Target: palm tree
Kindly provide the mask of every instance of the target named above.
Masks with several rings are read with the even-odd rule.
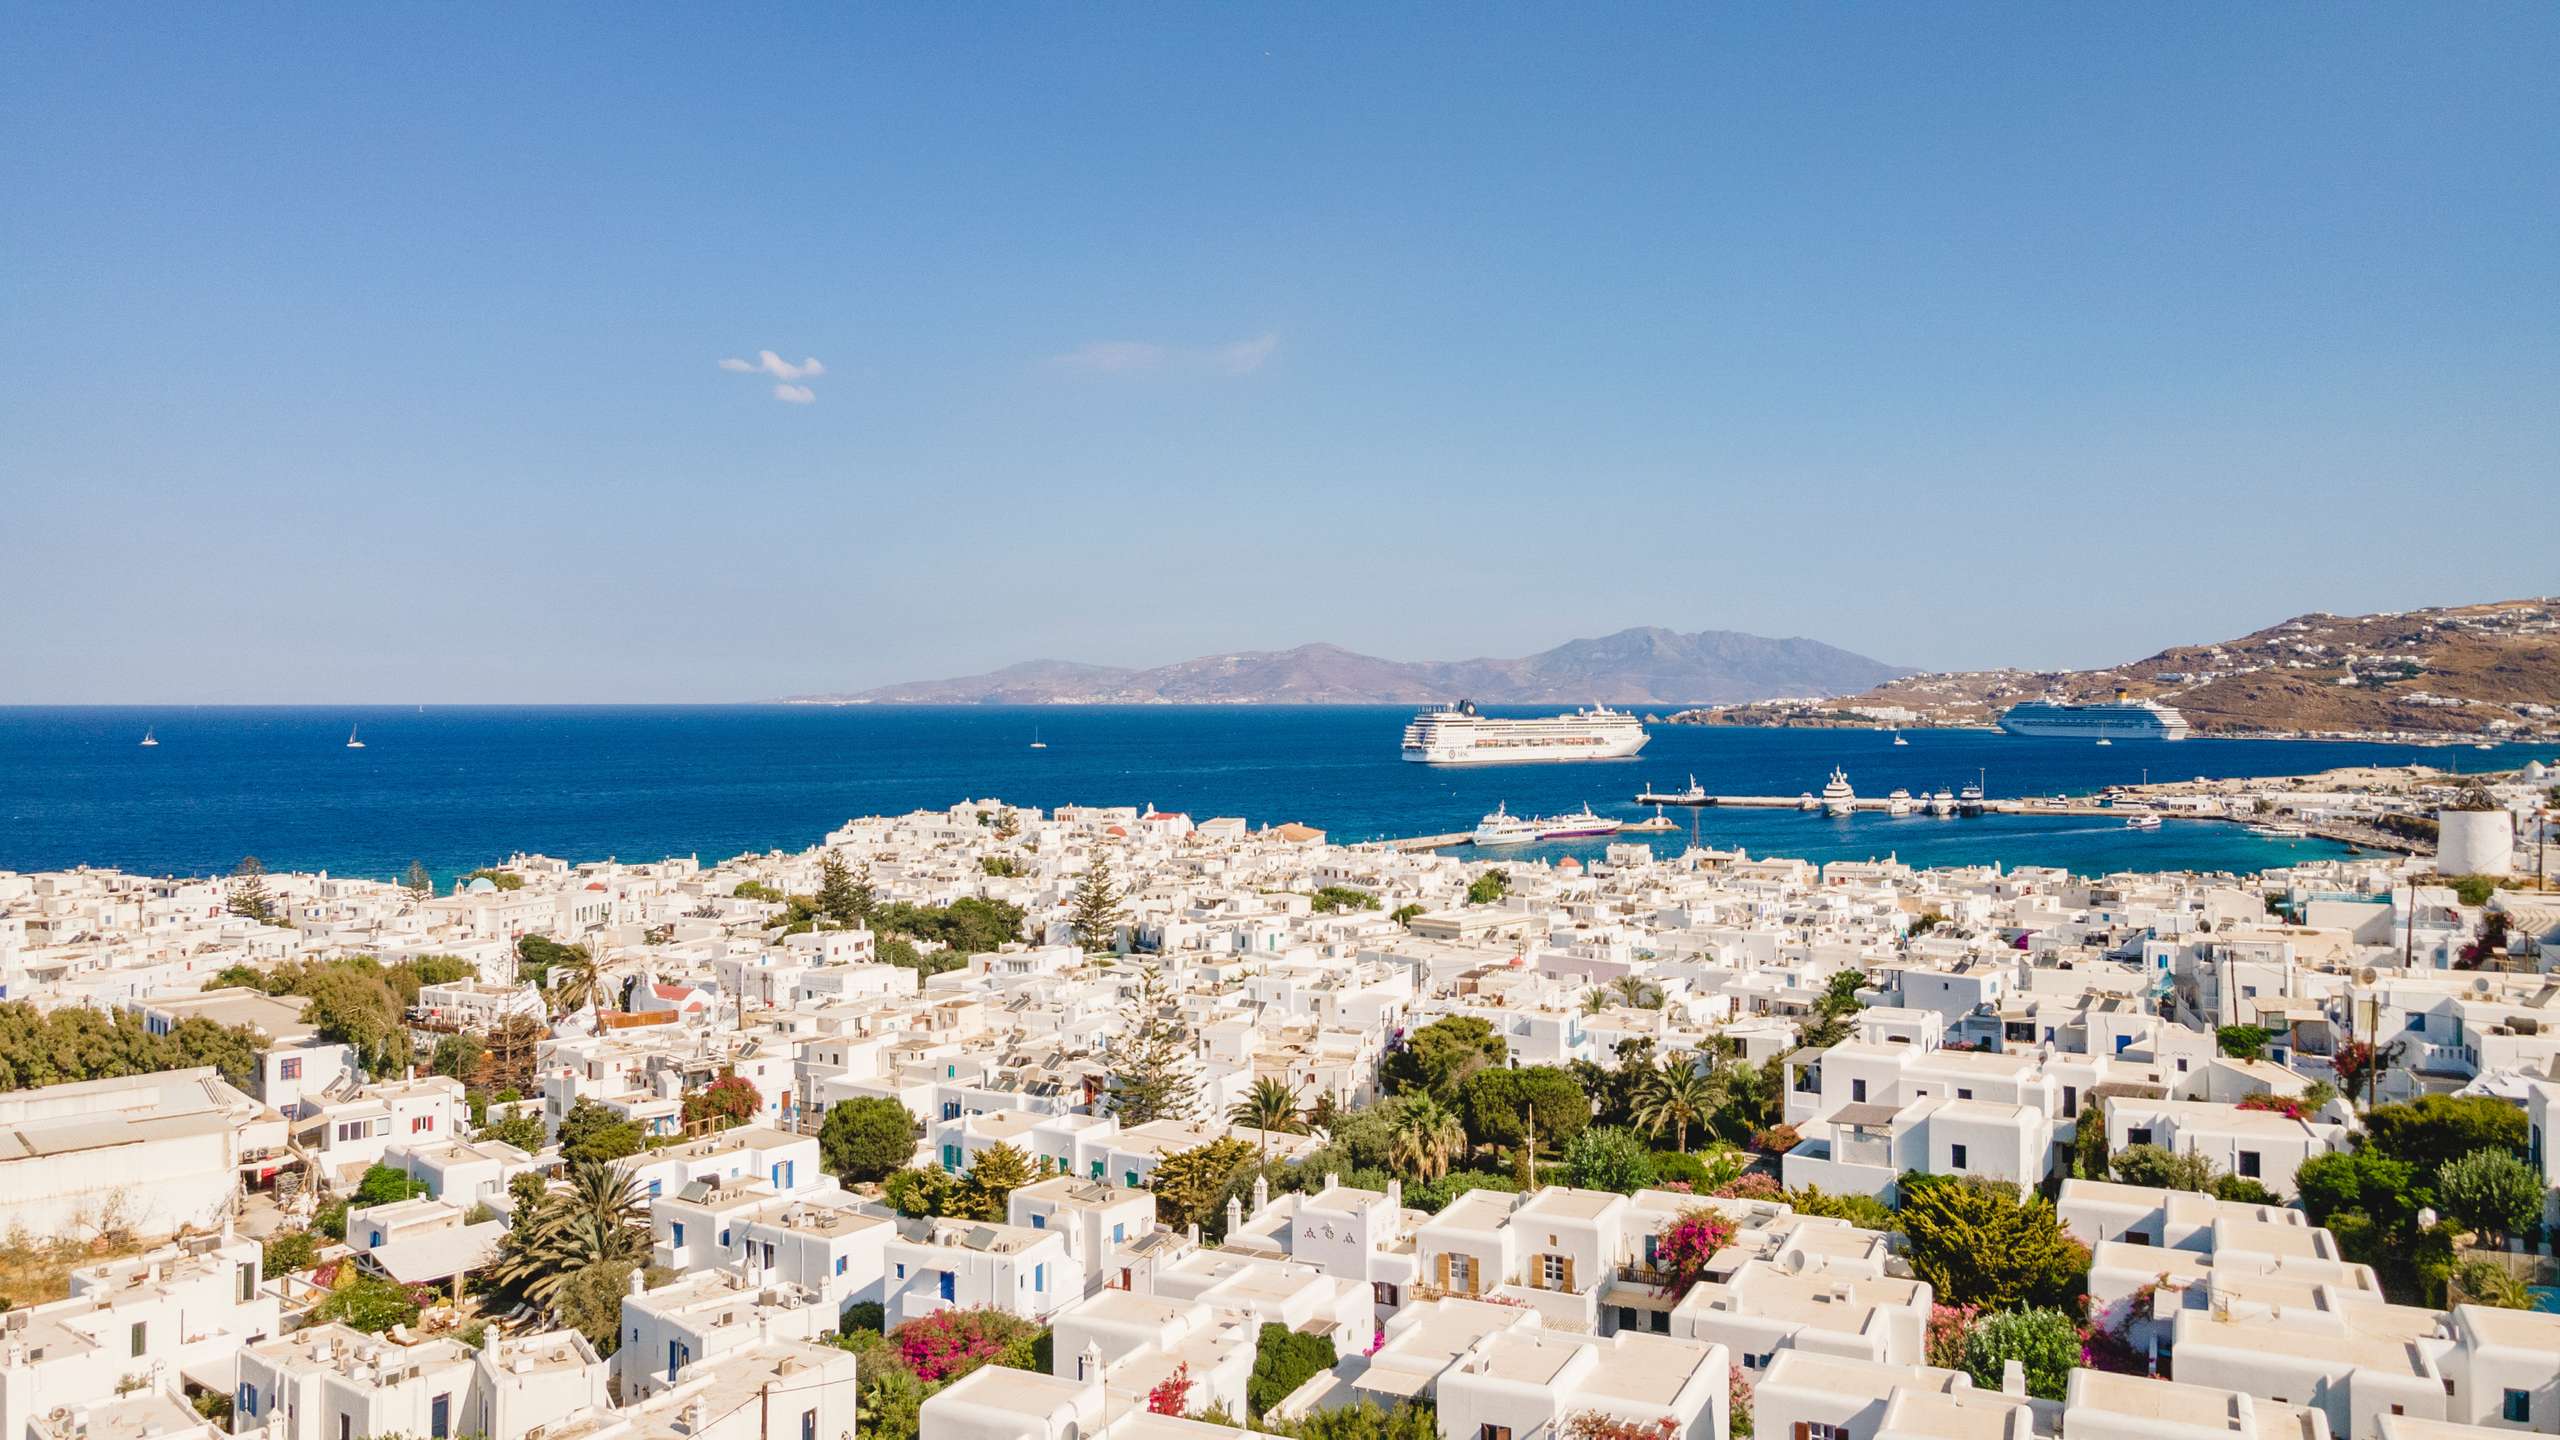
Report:
[[[1298,1114],[1295,1091],[1283,1080],[1266,1076],[1256,1080],[1247,1095],[1230,1109],[1227,1117],[1231,1123],[1253,1127],[1261,1133],[1262,1158],[1267,1164],[1270,1132],[1302,1133],[1304,1128]]]
[[[606,967],[596,958],[591,944],[568,947],[568,954],[555,964],[548,979],[560,1013],[566,1014],[591,1006],[601,1009],[606,987]]]
[[[1694,1124],[1702,1124],[1715,1109],[1716,1084],[1696,1067],[1694,1054],[1680,1053],[1647,1072],[1638,1084],[1633,1106],[1633,1117],[1653,1135],[1672,1128],[1678,1149],[1685,1154],[1687,1130]]]
[[[530,1216],[518,1215],[489,1274],[497,1286],[548,1312],[555,1312],[563,1287],[577,1275],[602,1264],[645,1264],[651,1247],[646,1198],[627,1167],[604,1161],[584,1160],[570,1162],[568,1191],[548,1196]]]
[[[1662,996],[1660,991],[1638,976],[1630,974],[1619,978],[1612,983],[1612,988],[1627,1006],[1634,1008],[1658,1008],[1662,1003]]]
[[[1396,1122],[1389,1144],[1389,1162],[1411,1172],[1419,1182],[1428,1182],[1445,1174],[1467,1145],[1465,1131],[1459,1117],[1426,1093],[1409,1098]]]

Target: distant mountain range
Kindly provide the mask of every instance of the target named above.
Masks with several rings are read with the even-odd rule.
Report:
[[[1911,672],[1802,637],[1774,639],[1730,631],[1678,632],[1641,626],[1598,638],[1574,640],[1528,657],[1396,662],[1324,644],[1206,656],[1147,670],[1037,659],[976,676],[884,686],[858,692],[787,697],[797,704],[1286,704],[1426,703],[1464,698],[1495,704],[1702,705],[1839,694],[1867,689]]]

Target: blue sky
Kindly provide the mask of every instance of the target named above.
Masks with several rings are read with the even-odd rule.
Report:
[[[1135,664],[1321,639],[1403,658],[1512,654],[1637,623],[1804,635],[1919,666],[2104,663],[2314,610],[2395,608],[2553,590],[2560,442],[2560,9],[2539,5],[2017,6],[954,6],[798,8],[20,7],[0,70],[0,516],[0,702],[737,699],[965,672],[1038,655]]]

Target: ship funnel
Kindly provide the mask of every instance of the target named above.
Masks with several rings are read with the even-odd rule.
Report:
[[[2128,699],[2129,692],[2125,686],[2119,686],[2115,688],[2114,696],[2117,703],[2125,703]]]

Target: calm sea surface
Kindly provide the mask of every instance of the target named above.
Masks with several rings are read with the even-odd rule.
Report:
[[[2297,773],[2350,764],[2411,762],[2481,771],[2553,756],[2550,747],[2424,749],[2388,744],[2202,740],[2093,744],[1972,732],[1909,731],[1905,748],[1878,732],[1653,727],[1650,747],[1633,761],[1455,770],[1402,763],[1397,746],[1409,709],[1369,707],[737,707],[279,708],[0,708],[0,869],[96,865],[153,873],[217,873],[253,852],[270,867],[394,877],[417,857],[443,878],[523,849],[573,859],[703,856],[808,846],[846,818],[989,798],[1047,808],[1063,803],[1141,804],[1268,823],[1299,819],[1347,840],[1467,830],[1498,801],[1517,812],[1553,813],[1583,804],[1632,819],[1639,788],[1700,782],[1714,793],[1791,795],[1818,788],[1838,764],[1862,796],[1960,787],[1982,775],[1992,797],[2081,792],[2135,780]],[[1817,818],[1786,811],[1697,811],[1708,843],[1819,860],[1894,855],[1914,864],[2057,864],[2090,874],[2124,867],[2245,870],[2340,851],[2328,843],[2269,841],[2221,823],[2175,822],[2145,834],[2105,820]],[[1597,842],[1505,851],[1532,856],[1598,853]],[[360,727],[365,749],[345,748],[350,726]],[[147,725],[161,743],[138,746]]]

